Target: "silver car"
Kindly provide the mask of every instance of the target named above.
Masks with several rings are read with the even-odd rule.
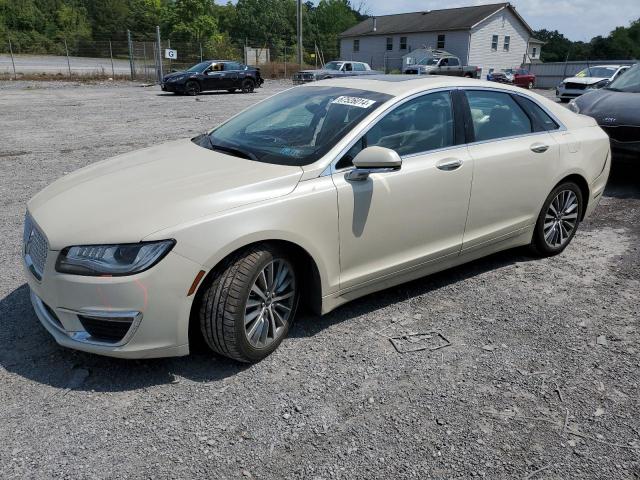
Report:
[[[567,102],[587,92],[604,87],[620,76],[623,73],[631,67],[627,65],[596,65],[582,70],[573,77],[564,79],[556,89],[556,97],[563,103]]]

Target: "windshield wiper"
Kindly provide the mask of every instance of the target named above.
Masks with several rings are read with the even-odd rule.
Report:
[[[251,152],[235,147],[230,147],[219,145],[214,144],[209,136],[208,136],[211,147],[212,150],[216,150],[230,154],[238,157],[257,161],[258,159],[256,155]]]

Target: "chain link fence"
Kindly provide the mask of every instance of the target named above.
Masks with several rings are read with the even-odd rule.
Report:
[[[264,78],[288,78],[300,68],[296,60],[298,46],[280,41],[276,47],[253,43],[246,39],[238,40],[226,38],[220,41],[188,42],[162,39],[158,47],[156,34],[129,34],[129,38],[119,38],[99,40],[69,40],[62,38],[51,43],[48,53],[35,53],[19,47],[8,38],[0,38],[0,79],[62,78],[129,79],[151,83],[160,81],[160,72],[166,73],[185,69],[203,60],[216,59],[232,60],[260,67]],[[313,53],[305,53],[305,68],[320,66],[318,56]],[[165,50],[174,50],[174,58],[167,58]],[[315,45],[305,47],[306,52],[315,52]]]

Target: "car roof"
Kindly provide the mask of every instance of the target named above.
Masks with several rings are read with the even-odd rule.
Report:
[[[370,75],[328,79],[305,84],[301,87],[311,87],[320,85],[359,89],[385,93],[395,96],[401,96],[418,91],[442,88],[469,87],[475,86],[477,87],[498,88],[520,92],[520,88],[507,85],[501,85],[497,87],[497,83],[462,77],[431,75],[409,75],[392,74],[388,75]]]

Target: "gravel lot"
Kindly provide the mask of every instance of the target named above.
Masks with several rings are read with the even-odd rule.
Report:
[[[355,301],[324,317],[302,318],[276,353],[256,366],[244,366],[201,352],[183,358],[147,361],[120,361],[59,348],[39,324],[31,308],[21,270],[21,230],[26,201],[42,187],[66,173],[103,158],[175,138],[192,136],[256,101],[288,86],[274,81],[251,95],[207,94],[194,98],[160,94],[158,89],[125,84],[21,83],[0,83],[0,237],[4,243],[0,255],[0,478],[427,478],[640,479],[640,379],[639,310],[640,169],[615,167],[606,195],[594,216],[582,225],[572,244],[560,257],[533,260],[520,250],[510,251]],[[452,343],[445,348],[400,354],[386,336],[437,330]],[[436,339],[420,339],[436,346]]]

